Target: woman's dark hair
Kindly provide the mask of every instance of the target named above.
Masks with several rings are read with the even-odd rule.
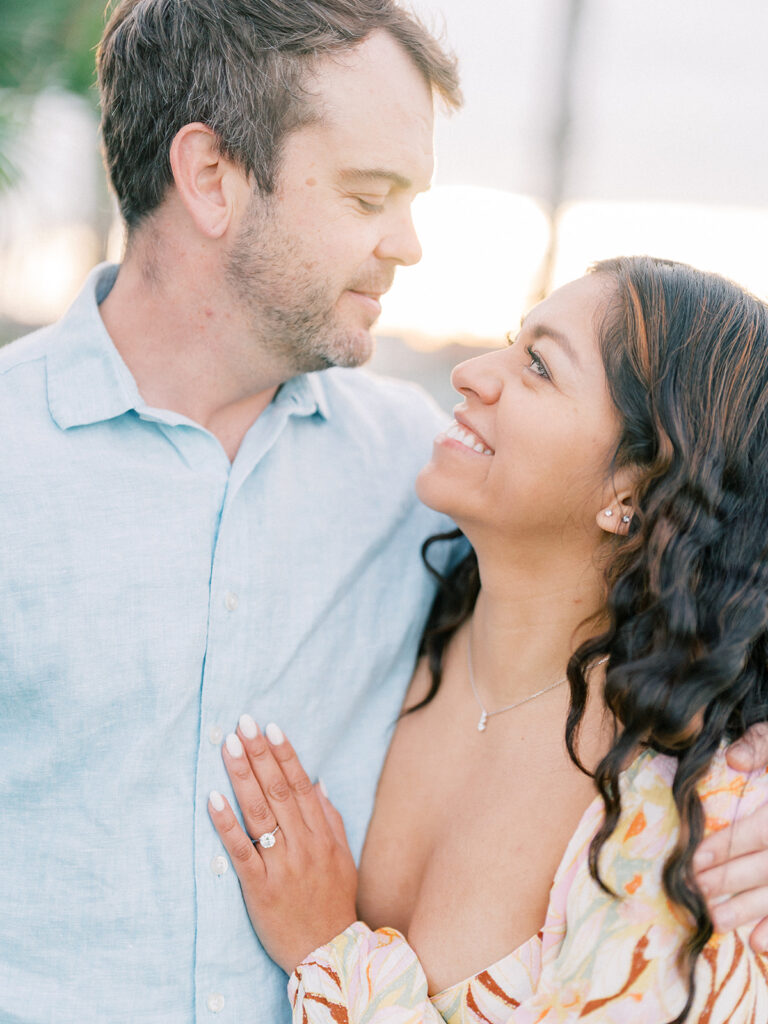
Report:
[[[695,961],[713,932],[710,918],[693,876],[692,857],[704,833],[704,815],[696,788],[720,745],[741,735],[751,724],[768,719],[768,307],[728,280],[681,264],[642,256],[599,262],[590,271],[610,279],[613,287],[599,329],[599,342],[609,390],[622,426],[611,469],[636,467],[630,535],[613,540],[607,570],[606,629],[578,647],[567,666],[571,697],[565,740],[572,760],[585,772],[577,753],[578,733],[586,705],[588,668],[608,656],[603,698],[615,721],[614,743],[593,774],[605,807],[605,819],[590,848],[590,872],[606,892],[611,892],[599,876],[598,854],[618,824],[621,808],[618,776],[640,746],[673,756],[678,762],[672,792],[681,823],[677,842],[663,869],[663,885],[668,898],[689,913],[693,929],[679,956],[689,984],[687,1004],[672,1024],[685,1020],[695,997]],[[430,700],[439,687],[442,653],[451,635],[471,613],[479,588],[477,561],[472,553],[443,584],[421,644],[433,674]]]

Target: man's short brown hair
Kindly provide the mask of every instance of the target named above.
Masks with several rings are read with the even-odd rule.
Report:
[[[169,160],[170,142],[186,123],[203,122],[216,134],[221,151],[251,175],[263,195],[274,191],[282,143],[287,134],[316,118],[302,85],[317,59],[355,46],[377,29],[386,30],[403,48],[432,89],[453,109],[461,104],[456,61],[416,17],[391,0],[120,0],[106,27],[97,57],[102,109],[101,129],[107,168],[129,230],[159,206],[173,180]]]

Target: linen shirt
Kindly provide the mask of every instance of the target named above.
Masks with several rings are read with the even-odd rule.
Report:
[[[206,812],[211,788],[231,794],[220,753],[221,742],[243,711],[284,728],[312,778],[321,775],[345,820],[354,853],[360,851],[385,750],[409,679],[434,587],[418,553],[424,538],[451,525],[416,501],[412,482],[445,418],[416,387],[337,368],[287,381],[247,433],[232,464],[214,435],[181,415],[148,407],[104,328],[97,308],[115,281],[117,267],[98,267],[63,320],[0,350],[0,1021],[153,1023],[278,1022],[290,1019],[284,974],[266,957],[251,929],[235,876]]]

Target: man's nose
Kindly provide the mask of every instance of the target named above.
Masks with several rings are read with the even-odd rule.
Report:
[[[400,265],[407,266],[418,263],[422,256],[422,248],[415,229],[410,212],[403,216],[381,237],[376,250],[377,257],[383,260],[391,260]]]

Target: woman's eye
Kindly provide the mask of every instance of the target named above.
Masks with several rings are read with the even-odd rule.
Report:
[[[357,195],[356,199],[361,208],[366,212],[377,213],[383,211],[384,207],[383,203],[373,203]]]
[[[545,379],[550,379],[549,373],[545,365],[538,354],[533,349],[529,344],[525,350],[531,361],[528,367],[531,371]]]

